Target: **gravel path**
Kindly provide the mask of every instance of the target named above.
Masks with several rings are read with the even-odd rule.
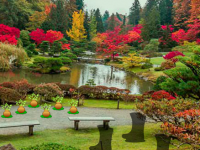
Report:
[[[130,116],[130,113],[134,112],[134,110],[119,110],[113,109],[93,108],[78,108],[79,114],[75,115],[70,114],[66,113],[68,112],[70,108],[68,107],[64,107],[65,109],[61,111],[56,111],[51,108],[50,111],[52,118],[48,118],[48,119],[39,117],[42,115],[43,109],[39,108],[33,108],[25,107],[27,114],[22,115],[14,113],[17,110],[18,106],[13,106],[11,110],[11,114],[13,115],[13,118],[0,118],[0,123],[7,122],[16,122],[34,120],[38,120],[40,123],[40,125],[34,127],[34,131],[39,131],[49,129],[62,129],[73,128],[74,126],[74,122],[69,121],[68,118],[69,116],[84,117],[111,117],[115,118],[116,121],[112,121],[110,122],[110,126],[131,125],[132,125],[132,120]],[[0,134],[11,134],[24,133],[28,133],[28,127],[16,127],[14,128],[0,128]],[[80,129],[89,128],[97,128],[97,125],[103,124],[103,122],[89,121],[88,123],[87,121],[83,121],[79,123],[79,127]],[[0,116],[3,114],[4,110],[0,109]],[[151,121],[148,118],[147,121]]]

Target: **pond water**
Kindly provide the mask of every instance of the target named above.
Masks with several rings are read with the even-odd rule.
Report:
[[[153,85],[153,84],[140,78],[135,75],[126,72],[118,69],[116,69],[110,66],[101,65],[97,64],[83,64],[78,63],[80,64],[73,64],[71,68],[71,71],[64,74],[43,74],[35,73],[22,69],[17,69],[12,71],[1,73],[0,74],[0,83],[7,81],[13,81],[22,79],[26,79],[31,83],[37,84],[44,83],[55,82],[59,82],[71,84],[77,87],[83,85],[87,84],[86,83],[89,79],[93,79],[96,85],[101,85],[111,87],[116,87],[122,89],[128,89],[130,90],[132,94],[141,94],[147,91],[152,89]]]

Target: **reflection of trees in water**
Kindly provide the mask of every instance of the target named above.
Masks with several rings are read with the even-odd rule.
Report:
[[[86,64],[74,64],[71,68],[71,72],[67,72],[66,74],[52,74],[54,75],[46,74],[39,74],[30,72],[26,70],[16,70],[12,73],[13,72],[7,73],[0,73],[0,82],[10,81],[23,79],[23,78],[27,79],[30,83],[41,84],[39,83],[58,82],[63,82],[77,86],[85,85],[88,79],[94,79],[95,84],[100,85],[102,85],[110,87],[115,87],[123,89],[129,89],[133,92],[131,93],[135,93],[139,94],[149,90],[152,86],[151,82],[147,82],[135,76],[120,70],[113,68],[109,66],[100,65]]]

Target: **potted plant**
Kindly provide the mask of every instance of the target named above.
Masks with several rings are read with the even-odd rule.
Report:
[[[77,111],[77,107],[76,109],[78,102],[77,100],[73,100],[72,98],[71,102],[68,103],[71,105],[70,112],[72,113],[76,113]]]
[[[42,115],[45,117],[49,117],[50,116],[50,112],[49,112],[51,105],[47,105],[46,103],[40,107],[43,109],[44,109],[44,111]]]
[[[39,94],[37,94],[37,95],[33,93],[33,94],[29,96],[29,99],[31,99],[31,103],[29,104],[33,107],[35,107],[39,104],[38,103],[37,101],[39,100]]]
[[[0,105],[3,107],[1,108],[5,110],[4,111],[3,115],[6,117],[10,117],[11,115],[10,108],[11,110],[12,105],[8,105],[7,103],[4,105]]]
[[[25,108],[24,107],[26,103],[27,102],[20,99],[21,100],[17,101],[16,105],[20,107],[16,110],[20,113],[24,113],[25,112]]]
[[[54,97],[53,100],[54,101],[56,102],[55,107],[55,108],[59,110],[60,109],[62,108],[62,104],[61,104],[63,100],[63,97],[57,96],[58,97]]]

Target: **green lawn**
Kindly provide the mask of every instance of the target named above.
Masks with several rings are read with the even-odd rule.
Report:
[[[116,109],[117,107],[117,101],[111,100],[102,100],[86,99],[88,100],[84,100],[84,105],[80,107],[88,107],[97,108],[101,108]],[[136,109],[136,106],[134,102],[125,103],[124,101],[120,101],[120,109]],[[69,103],[70,100],[71,102],[71,99],[65,98],[64,97],[63,103],[62,101],[63,106],[70,106]],[[26,99],[27,103],[25,104],[28,105],[30,104],[30,100]],[[52,103],[48,103],[51,104],[53,107],[55,104],[53,101]]]
[[[94,146],[98,144],[99,140],[99,132],[97,128],[93,129],[81,129],[77,131],[73,129],[54,130],[50,130],[40,131],[34,132],[34,136],[29,136],[28,134],[6,135],[0,135],[0,137],[1,141],[0,146],[10,143],[14,146],[17,150],[23,147],[32,146],[38,144],[47,143],[49,142],[54,143],[58,143],[68,145],[70,145],[74,147],[79,148],[82,150],[88,150],[90,146]],[[145,136],[145,142],[135,143],[129,143],[124,141],[126,140],[122,138],[122,135],[130,132],[132,127],[130,126],[126,126],[110,127],[113,128],[112,145],[112,149],[115,150],[156,150],[157,144],[156,140],[154,136],[154,135],[159,128],[161,124],[146,123],[144,132]],[[170,145],[170,149],[171,149],[175,150],[176,148]],[[104,135],[107,133],[105,129]],[[183,150],[181,147],[179,150]]]

